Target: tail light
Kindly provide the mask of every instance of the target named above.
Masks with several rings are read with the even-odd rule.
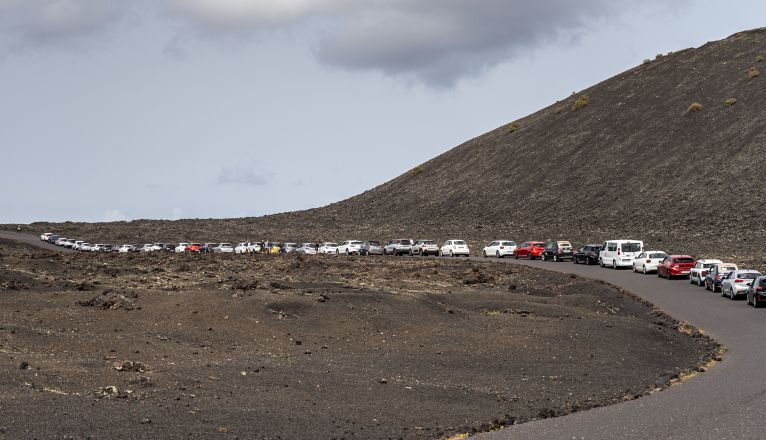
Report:
[[[621,250],[619,247],[617,250],[617,255],[620,256],[621,254]]]
[[[651,261],[652,260],[648,259],[647,258],[646,263],[651,263]]]
[[[504,248],[504,246],[500,246],[499,249],[503,250]]]
[[[746,281],[741,279],[737,279],[736,278],[735,283],[743,283]]]
[[[758,291],[762,291],[766,290],[766,289],[763,288],[765,287],[760,286],[755,289]]]

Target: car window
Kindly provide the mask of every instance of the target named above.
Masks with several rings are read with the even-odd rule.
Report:
[[[608,244],[607,250],[611,252],[612,251],[616,251],[617,247],[618,246],[614,243],[609,243],[611,244]]]
[[[504,246],[514,246],[515,244],[514,242],[510,241],[507,241],[500,243]]]
[[[760,273],[740,273],[738,277],[736,278],[743,279],[755,279],[759,277],[760,275]]]
[[[646,258],[645,255],[645,253],[642,253],[638,255],[637,259],[641,259]]]
[[[625,252],[639,252],[641,249],[641,244],[639,243],[623,243],[621,246],[622,251]]]
[[[454,242],[455,245],[464,245],[467,244],[463,241],[459,240]]]
[[[675,258],[674,261],[676,263],[691,263],[695,261],[693,258],[685,257]]]

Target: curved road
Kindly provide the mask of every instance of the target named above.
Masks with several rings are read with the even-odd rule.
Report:
[[[13,231],[0,230],[0,239],[7,239],[23,243],[47,250],[66,252],[76,252],[71,249],[61,247],[45,242],[41,241],[39,236],[27,234],[28,233],[21,233]]]
[[[585,411],[562,417],[531,422],[510,427],[503,430],[478,436],[484,440],[559,439],[695,439],[766,439],[766,427],[760,419],[766,409],[766,308],[757,310],[745,305],[745,301],[732,301],[683,280],[668,281],[653,275],[634,274],[631,270],[614,270],[568,263],[516,260],[501,260],[502,262],[520,264],[602,280],[618,285],[651,302],[676,319],[690,322],[727,347],[728,351],[721,362],[704,374],[659,393],[616,405]]]
[[[687,439],[691,440],[766,439],[766,430],[759,418],[766,408],[766,308],[757,310],[745,305],[743,301],[732,301],[683,280],[666,281],[655,276],[635,274],[628,270],[614,270],[591,266],[536,261],[492,259],[501,263],[520,264],[606,281],[622,287],[647,300],[677,319],[690,322],[726,346],[728,351],[723,361],[706,373],[659,393],[616,405],[585,411],[562,417],[531,422],[513,426],[500,431],[479,435],[478,438],[489,440],[556,439],[578,440],[603,439]],[[0,237],[20,241],[45,249],[66,250],[40,241],[39,237],[0,230]]]

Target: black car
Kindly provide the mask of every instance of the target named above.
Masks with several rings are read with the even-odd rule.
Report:
[[[758,276],[750,285],[747,292],[747,303],[752,305],[753,307],[757,308],[763,304],[766,300],[766,276]]]
[[[573,254],[573,262],[577,264],[581,263],[589,265],[597,264],[599,262],[599,258],[602,247],[601,245],[592,244],[588,245],[582,246]]]
[[[721,288],[723,278],[730,272],[737,269],[737,266],[732,264],[725,263],[723,264],[716,264],[711,267],[705,277],[704,282],[704,286],[707,290],[711,290],[714,292],[719,292]]]
[[[202,253],[212,253],[214,252],[214,248],[218,246],[220,244],[218,243],[204,243],[206,244],[202,245],[199,252]]]
[[[174,244],[164,244],[162,251],[174,253],[175,251],[176,245]]]
[[[573,261],[573,249],[571,243],[568,241],[553,241],[546,244],[546,245],[541,256],[542,261],[552,261],[557,262],[569,259]]]

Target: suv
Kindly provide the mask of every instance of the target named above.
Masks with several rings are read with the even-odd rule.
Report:
[[[599,261],[599,256],[602,248],[601,245],[590,244],[581,247],[575,252],[573,254],[573,262],[577,264],[582,262],[583,264],[590,265],[597,264]]]
[[[573,249],[571,243],[568,241],[552,241],[546,245],[541,256],[542,261],[546,261],[551,260],[555,262],[566,260],[573,260]]]
[[[382,255],[383,251],[383,246],[379,241],[371,240],[363,243],[361,246],[359,251],[360,255]]]
[[[434,255],[438,255],[439,251],[439,248],[435,240],[417,240],[412,246],[409,255],[414,255],[425,256],[429,254]]]
[[[412,247],[413,241],[410,239],[394,239],[389,242],[383,249],[383,255],[394,255],[396,256],[409,254]]]
[[[704,279],[707,274],[708,270],[714,265],[724,263],[720,260],[712,259],[699,259],[696,263],[691,269],[690,274],[690,283],[695,284],[701,287],[704,286]]]

